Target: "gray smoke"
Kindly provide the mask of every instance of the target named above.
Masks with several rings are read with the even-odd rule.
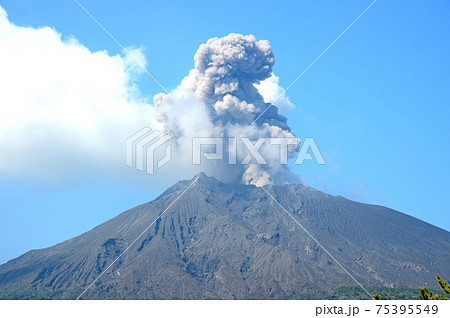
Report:
[[[270,104],[266,103],[258,90],[255,86],[271,76],[275,59],[268,41],[257,41],[253,35],[231,34],[222,38],[213,38],[200,46],[194,57],[195,66],[171,94],[177,101],[167,94],[158,94],[153,98],[157,108],[158,120],[164,125],[166,132],[175,135],[177,165],[183,171],[189,170],[186,164],[190,164],[192,137],[247,137],[255,141],[260,137],[295,137],[286,122],[286,118],[278,113],[277,107],[273,105],[253,124],[252,123]],[[287,166],[279,164],[279,153],[272,153],[263,147],[261,151],[268,164],[259,165],[254,160],[245,165],[239,164],[247,154],[243,145],[238,142],[238,165],[228,165],[227,146],[224,147],[225,155],[223,160],[203,160],[199,167],[193,167],[226,182],[254,183],[252,177],[262,184],[273,183],[299,182],[299,178],[292,174]],[[289,146],[288,153],[291,158],[297,150],[298,146]],[[200,125],[196,123],[179,108],[178,102]]]

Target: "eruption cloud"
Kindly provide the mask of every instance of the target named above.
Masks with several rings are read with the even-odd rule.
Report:
[[[262,185],[272,183],[302,182],[300,178],[291,172],[287,165],[280,164],[280,153],[261,146],[260,152],[266,160],[267,164],[258,164],[253,160],[246,164],[240,164],[248,154],[239,138],[246,137],[255,141],[261,137],[273,137],[296,138],[289,126],[286,118],[278,113],[278,108],[273,105],[253,124],[251,123],[271,105],[265,102],[257,87],[263,81],[271,77],[275,59],[268,41],[264,40],[257,41],[253,35],[232,34],[222,38],[212,38],[200,46],[195,55],[195,66],[170,95],[162,93],[155,95],[154,100],[158,120],[164,127],[165,132],[174,136],[173,166],[178,168],[181,172],[186,170],[186,158],[192,157],[192,137],[224,137],[224,160],[203,160],[197,169],[226,182],[239,182],[247,184],[255,184],[255,179]],[[237,165],[230,165],[228,160],[229,150],[228,138],[237,138]],[[288,145],[288,157],[292,158],[298,150],[298,145]],[[177,103],[181,104],[196,120],[200,125],[196,123],[180,110]]]

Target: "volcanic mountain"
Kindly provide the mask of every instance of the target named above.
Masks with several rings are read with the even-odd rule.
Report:
[[[0,266],[0,298],[76,298],[83,292],[81,299],[242,299],[246,298],[269,299],[300,293],[324,295],[341,285],[356,285],[355,280],[366,286],[414,287],[435,286],[435,275],[450,277],[450,233],[427,223],[385,207],[358,203],[339,196],[332,196],[303,185],[268,185],[265,189],[251,185],[225,184],[201,174],[189,181],[180,181],[154,200],[131,209],[79,236],[45,249],[31,251]]]

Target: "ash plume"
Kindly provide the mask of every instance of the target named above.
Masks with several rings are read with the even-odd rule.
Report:
[[[271,105],[265,102],[263,97],[255,86],[272,76],[272,70],[275,60],[269,42],[265,40],[257,41],[253,35],[232,34],[222,38],[212,38],[200,46],[195,55],[195,66],[170,95],[162,93],[154,97],[158,121],[163,125],[166,132],[175,136],[175,165],[180,171],[186,171],[186,160],[191,154],[192,137],[218,137],[233,138],[246,137],[252,140],[256,140],[261,137],[283,137],[296,138],[287,123],[287,119],[278,113],[278,108],[273,105],[252,125],[253,121]],[[266,160],[267,164],[258,164],[253,161],[246,164],[239,164],[247,154],[238,138],[237,165],[230,165],[227,158],[229,147],[224,146],[225,155],[223,160],[204,160],[197,169],[226,182],[241,182],[247,184],[255,183],[255,178],[261,184],[274,183],[301,182],[300,178],[292,173],[286,165],[281,165],[279,161],[279,153],[274,153],[262,147],[260,152]],[[298,149],[298,145],[288,145],[288,156],[292,157]],[[177,103],[183,106],[190,115],[195,118],[199,125],[180,110]]]

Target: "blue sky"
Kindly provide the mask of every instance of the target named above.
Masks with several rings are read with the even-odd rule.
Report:
[[[450,230],[448,207],[450,203],[449,141],[450,63],[447,56],[450,49],[450,3],[446,1],[378,1],[288,90],[287,95],[296,108],[287,115],[289,124],[299,138],[314,137],[328,165],[319,166],[310,162],[293,168],[311,186],[329,193],[368,203],[384,205]],[[257,39],[269,39],[276,59],[274,72],[280,79],[280,86],[287,87],[372,1],[193,1],[188,4],[174,1],[104,1],[80,0],[82,4],[126,47],[141,48],[145,55],[148,70],[167,88],[174,89],[193,67],[193,57],[199,45],[212,37],[222,37],[232,32],[255,35]],[[170,184],[155,184],[148,175],[141,176],[135,171],[123,170],[134,178],[110,179],[107,174],[88,167],[80,178],[79,171],[55,181],[13,172],[0,169],[0,264],[29,250],[46,247],[84,232],[126,210],[154,198]],[[32,28],[50,26],[67,38],[73,37],[92,52],[105,50],[110,57],[123,52],[72,0],[0,1],[14,25]],[[161,92],[161,88],[148,76],[140,74],[135,82],[144,99]],[[31,75],[25,70],[17,70],[25,76]]]

